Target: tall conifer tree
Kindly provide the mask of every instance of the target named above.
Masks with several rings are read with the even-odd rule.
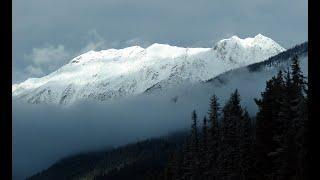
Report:
[[[217,172],[217,159],[220,149],[219,150],[220,146],[219,145],[220,139],[219,132],[220,134],[219,127],[219,118],[220,106],[218,102],[218,99],[216,95],[213,95],[210,100],[209,110],[208,113],[210,125],[209,130],[209,146],[208,144],[209,152],[208,158],[209,160],[209,167],[208,174],[212,177],[214,178],[216,176]]]
[[[254,161],[253,154],[253,147],[252,140],[253,142],[252,132],[251,119],[247,110],[244,110],[244,113],[241,119],[240,124],[240,167],[241,173],[239,179],[244,180],[252,179],[253,168],[252,165]]]
[[[240,145],[239,147],[240,133],[239,131],[240,127],[240,120],[242,116],[243,111],[240,105],[240,96],[237,89],[231,96],[229,100],[226,104],[223,109],[223,116],[221,124],[221,148],[224,151],[219,152],[218,162],[217,167],[218,165],[218,174],[219,178],[224,179],[236,179],[240,177]]]

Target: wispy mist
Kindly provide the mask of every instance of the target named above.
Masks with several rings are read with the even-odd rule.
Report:
[[[223,105],[229,97],[231,92],[238,88],[242,101],[242,105],[248,109],[251,115],[255,115],[257,108],[252,98],[259,97],[265,86],[265,81],[277,73],[278,69],[272,68],[257,72],[250,72],[246,69],[233,73],[229,73],[223,76],[224,83],[211,82],[207,83],[189,84],[182,85],[178,88],[164,91],[156,91],[133,97],[98,103],[83,102],[72,106],[62,106],[40,105],[22,104],[17,102],[13,102],[13,174],[15,179],[20,179],[38,172],[43,169],[48,167],[58,160],[66,156],[85,151],[90,151],[117,146],[151,137],[154,137],[167,134],[176,130],[190,127],[191,119],[191,112],[194,108],[198,113],[200,120],[206,115],[209,105],[209,99],[211,95],[216,94],[219,98],[220,105]],[[304,57],[302,61],[302,70],[307,73],[307,61]],[[175,96],[176,102],[172,101]]]

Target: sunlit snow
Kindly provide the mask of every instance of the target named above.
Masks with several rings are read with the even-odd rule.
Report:
[[[41,78],[31,78],[19,84],[13,84],[12,89],[13,97],[31,103],[43,103],[66,104],[74,102],[80,99],[85,99],[106,100],[111,98],[137,94],[141,93],[156,84],[165,82],[167,84],[174,85],[184,81],[189,81],[194,82],[207,80],[229,70],[265,60],[285,50],[285,49],[271,39],[260,34],[252,38],[248,38],[242,39],[236,36],[219,41],[211,48],[187,48],[155,43],[148,47],[144,48],[137,46],[128,47],[123,49],[112,49],[97,51],[90,51],[74,58],[67,64],[48,75]]]

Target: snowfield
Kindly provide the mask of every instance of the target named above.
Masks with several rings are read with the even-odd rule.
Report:
[[[165,44],[153,44],[146,48],[135,46],[129,47],[122,49],[112,49],[97,51],[90,51],[73,58],[70,62],[48,75],[40,78],[31,78],[21,83],[12,85],[12,90],[13,98],[24,102],[36,104],[71,104],[80,100],[93,100],[104,101],[108,99],[140,94],[153,87],[161,84],[162,88],[176,86],[184,82],[202,82],[215,77],[229,70],[249,65],[250,64],[263,61],[285,50],[285,49],[271,39],[260,34],[254,37],[242,39],[236,36],[219,41],[211,48],[188,48],[172,46]]]

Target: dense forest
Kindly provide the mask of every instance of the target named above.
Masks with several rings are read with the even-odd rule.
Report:
[[[307,90],[307,82],[300,69],[297,55],[292,60],[291,70],[288,68],[285,72],[279,71],[278,74],[266,82],[266,88],[261,94],[261,99],[254,99],[259,109],[255,119],[251,119],[245,108],[240,105],[240,96],[237,90],[232,93],[227,103],[221,108],[219,104],[218,99],[215,95],[212,96],[209,110],[208,117],[203,117],[202,127],[200,131],[197,125],[199,121],[195,110],[192,113],[192,118],[191,134],[188,142],[182,151],[172,153],[166,167],[164,179],[169,180],[175,180],[179,179],[183,180],[196,179],[205,180],[209,179],[226,180],[237,180],[241,179],[246,180],[252,179],[267,180],[297,180],[308,179],[308,122],[309,124],[307,106],[308,101]]]
[[[307,79],[303,75],[299,66],[298,56],[293,56],[291,67],[284,71],[279,71],[277,75],[268,80],[260,99],[254,99],[259,109],[255,117],[250,117],[245,107],[241,107],[241,97],[238,90],[234,91],[227,102],[221,107],[218,97],[214,95],[211,97],[207,116],[198,117],[196,110],[191,113],[191,129],[187,132],[183,131],[170,136],[147,140],[104,152],[83,154],[67,158],[47,169],[29,178],[34,180],[39,179],[106,179],[110,180],[129,179],[170,180],[248,180],[252,179],[267,180],[299,180],[308,179],[308,162],[310,158],[308,150],[309,129],[308,110],[308,92]]]

